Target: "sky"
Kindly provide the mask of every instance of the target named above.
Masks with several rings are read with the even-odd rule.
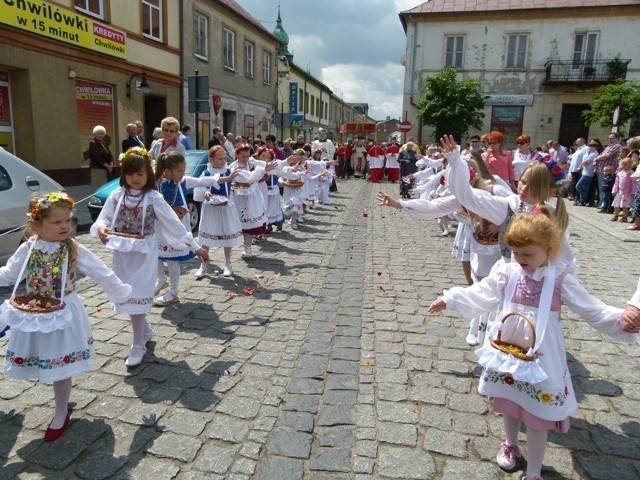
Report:
[[[406,38],[398,13],[424,3],[423,0],[235,0],[270,32],[275,30],[279,4],[283,27],[290,39],[288,49],[294,56],[293,61],[299,67],[309,71],[346,103],[369,103],[369,117],[383,121],[386,117],[397,118],[401,117],[404,68],[399,62],[405,53]]]

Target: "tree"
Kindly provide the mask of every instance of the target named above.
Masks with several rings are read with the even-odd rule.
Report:
[[[618,124],[621,126],[627,123],[632,118],[640,117],[640,83],[636,80],[631,80],[622,83],[612,84],[602,86],[595,91],[590,109],[583,111],[583,116],[587,125],[597,124],[603,127],[608,127],[612,125],[613,114],[617,106],[621,105],[621,109]]]
[[[445,68],[436,75],[426,78],[422,91],[422,96],[417,104],[418,110],[416,117],[425,125],[434,126],[436,140],[447,134],[452,134],[460,142],[462,135],[466,134],[471,127],[479,129],[484,126],[482,120],[485,116],[483,111],[485,104],[480,82],[474,79],[456,80],[456,70],[452,68]]]

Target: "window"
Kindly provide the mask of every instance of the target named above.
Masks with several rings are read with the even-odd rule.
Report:
[[[142,32],[145,37],[160,41],[163,41],[163,0],[142,0]]]
[[[309,110],[309,94],[310,93],[306,92],[304,94],[304,113],[307,113]]]
[[[525,68],[526,64],[526,59],[528,40],[528,36],[524,34],[508,35],[507,57],[506,68]]]
[[[316,102],[316,109],[317,115],[319,119],[323,118],[323,116],[321,108],[321,104],[320,99],[317,99]]]
[[[75,0],[75,9],[86,14],[94,16],[101,19],[104,19],[105,12],[104,11],[104,4],[103,0]]]
[[[299,89],[299,97],[298,95],[299,100],[298,111],[303,113],[305,112],[303,103],[304,101],[304,93],[305,93],[303,89]]]
[[[315,104],[316,106],[315,96],[313,95],[311,95],[310,100],[310,105],[311,109],[310,110],[310,115],[314,116],[315,114]]]
[[[247,77],[254,78],[254,55],[255,47],[253,43],[249,42],[245,42],[245,73]]]
[[[206,59],[208,58],[208,17],[205,16],[195,11],[194,16],[194,54],[199,57]]]
[[[271,83],[271,54],[267,52],[263,52],[263,81],[266,85]]]
[[[235,71],[235,32],[224,28],[223,33],[224,63],[224,67]]]
[[[12,182],[10,177],[7,171],[0,165],[0,191],[2,191],[9,190],[12,186]]]
[[[594,59],[595,59],[597,47],[598,33],[594,32],[588,32],[584,33],[576,33],[575,35],[573,57],[573,68],[580,68],[584,66],[591,66]]]
[[[445,67],[462,68],[463,64],[464,42],[464,36],[445,36]]]

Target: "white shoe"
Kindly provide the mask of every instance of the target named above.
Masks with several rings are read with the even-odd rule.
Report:
[[[479,344],[477,336],[473,334],[468,334],[466,337],[466,343],[471,346],[475,346]]]
[[[301,215],[297,220],[297,223],[304,223],[304,219]]]
[[[149,331],[144,333],[144,343],[145,345],[153,339],[153,334],[154,334],[153,330],[151,330]]]
[[[132,345],[130,349],[129,355],[125,361],[125,365],[128,367],[132,367],[140,365],[144,356],[146,350],[145,347],[138,345]]]
[[[200,278],[202,278],[207,275],[208,268],[206,264],[202,263],[199,268],[195,273],[195,277],[199,279]]]
[[[167,281],[166,280],[161,283],[159,282],[156,283],[155,294],[156,295],[158,295],[160,292],[161,291],[169,286]]]
[[[449,235],[449,231],[448,230],[444,230],[441,234],[441,236],[445,237]]]
[[[291,226],[292,229],[298,229],[298,225],[296,223],[292,223]]]
[[[242,258],[251,258],[252,256],[251,247],[249,246],[250,247],[245,246],[244,249],[243,253],[241,255]]]
[[[231,267],[229,266],[225,266],[223,273],[224,278],[225,277],[229,277],[233,275],[233,272]]]
[[[179,303],[180,301],[177,295],[174,295],[169,291],[160,297],[156,298],[153,302],[153,306],[157,306],[164,307],[175,303]]]

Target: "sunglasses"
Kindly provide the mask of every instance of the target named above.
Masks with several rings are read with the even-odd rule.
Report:
[[[521,142],[516,142],[517,145],[523,145],[527,143],[523,142],[519,141]]]
[[[163,128],[162,130],[163,132],[176,133],[177,131],[178,130],[166,129],[168,128]]]

